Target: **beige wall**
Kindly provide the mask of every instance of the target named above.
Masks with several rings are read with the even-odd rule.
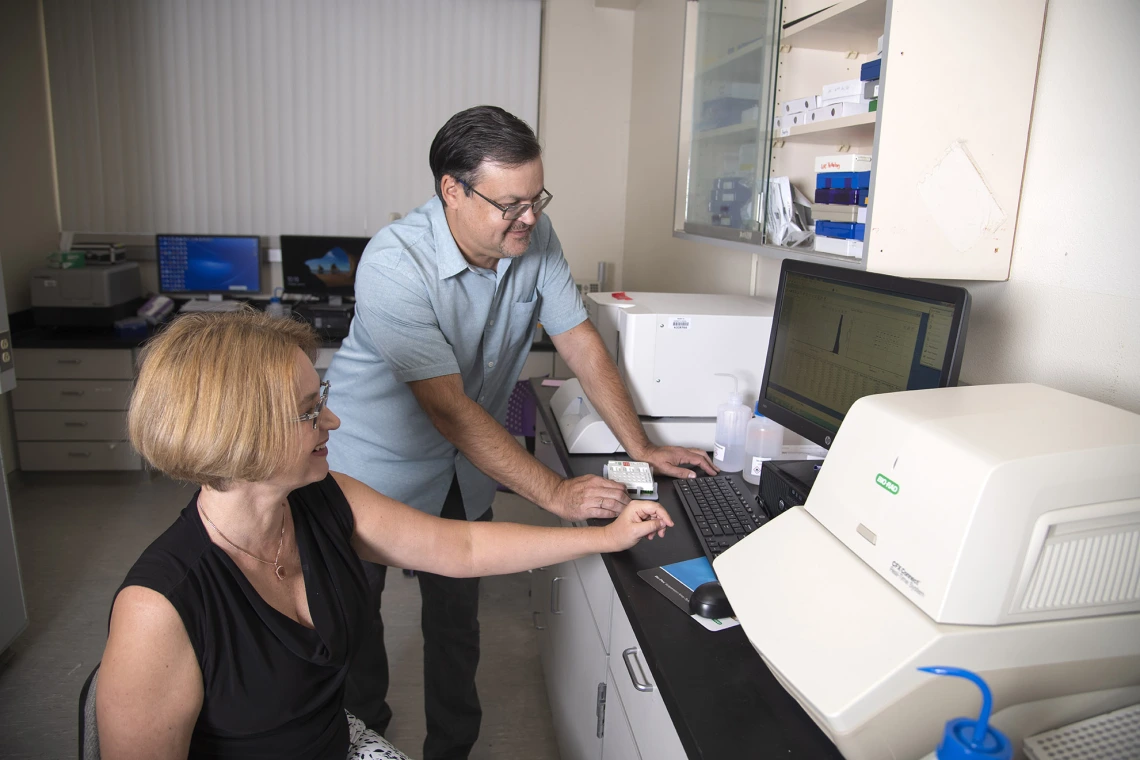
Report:
[[[630,125],[629,180],[626,196],[624,289],[650,291],[748,294],[753,255],[745,252],[672,237],[679,129],[685,0],[642,0],[636,9],[633,42],[633,92]]]
[[[961,380],[972,384],[1035,381],[1140,413],[1140,255],[1128,200],[1112,197],[1140,174],[1140,154],[1127,143],[1128,126],[1140,122],[1140,88],[1132,74],[1140,60],[1134,40],[1140,37],[1140,5],[1127,0],[1099,3],[1094,14],[1076,0],[1052,0],[1049,5],[1010,280],[1002,283],[964,283],[974,297]],[[683,25],[683,0],[643,0],[637,8],[634,35],[634,93],[631,120],[630,176],[627,200],[625,287],[632,290],[748,293],[749,255],[674,239],[670,236]],[[779,261],[760,258],[757,293],[773,295],[779,271]],[[1082,103],[1098,103],[1096,119],[1074,118],[1074,96]]]
[[[9,0],[0,5],[0,103],[5,104],[0,110],[0,259],[4,268],[7,305],[9,312],[30,307],[30,298],[27,283],[30,270],[43,264],[44,257],[58,246],[59,229],[52,162],[46,74],[42,43],[42,27],[38,0]]]
[[[6,303],[9,313],[30,307],[28,280],[31,270],[43,264],[45,256],[57,247],[59,230],[53,167],[45,66],[42,45],[43,31],[38,0],[8,0],[0,5],[0,103],[5,104],[0,110],[0,263],[3,267]],[[7,471],[15,469],[17,463],[13,440],[8,396],[0,397],[0,446]]]
[[[626,198],[634,16],[632,11],[595,7],[594,0],[547,0],[544,4],[539,132],[544,148],[545,184],[555,197],[549,212],[576,280],[595,281],[598,261],[608,262],[608,286],[617,287],[626,232],[624,209]]]

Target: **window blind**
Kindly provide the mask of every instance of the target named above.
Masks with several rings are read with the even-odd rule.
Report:
[[[541,0],[43,0],[53,126],[63,229],[75,232],[114,233],[324,234],[371,235],[395,212],[404,213],[428,199],[435,190],[426,158],[433,135],[452,113],[476,104],[498,104],[537,128]]]

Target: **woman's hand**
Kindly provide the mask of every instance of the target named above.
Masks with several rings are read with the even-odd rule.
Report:
[[[648,537],[651,541],[655,534],[663,538],[666,527],[672,527],[674,523],[665,509],[655,502],[640,500],[630,502],[616,519],[604,527],[611,552],[621,551],[630,548],[643,538]]]

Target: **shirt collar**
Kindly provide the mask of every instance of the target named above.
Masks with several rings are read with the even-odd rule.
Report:
[[[467,269],[468,263],[459,249],[454,239],[444,212],[444,208],[439,196],[434,196],[427,205],[436,246],[438,276],[440,280],[449,278]]]
[[[436,246],[438,276],[439,280],[446,280],[472,267],[457,246],[445,215],[443,205],[439,197],[435,196],[427,203]],[[500,259],[496,271],[496,280],[500,281],[510,266],[510,259]]]

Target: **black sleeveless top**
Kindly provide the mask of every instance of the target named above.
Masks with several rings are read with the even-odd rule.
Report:
[[[225,552],[212,543],[197,513],[197,491],[176,522],[145,550],[120,587],[143,586],[163,594],[180,614],[202,671],[205,699],[191,739],[189,758],[325,758],[344,760],[349,744],[343,697],[348,664],[369,628],[366,581],[360,560],[350,544],[354,523],[350,507],[331,474],[322,481],[294,491],[288,496],[314,630],[308,629],[268,605]]]

